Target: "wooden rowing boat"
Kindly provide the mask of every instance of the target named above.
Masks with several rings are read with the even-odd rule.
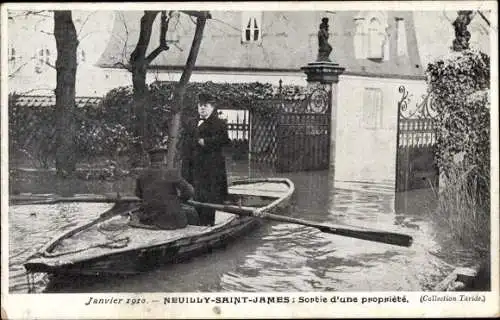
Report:
[[[222,211],[216,211],[216,224],[212,226],[199,226],[189,225],[183,229],[169,230],[146,229],[134,226],[129,222],[139,208],[138,203],[128,202],[120,202],[96,220],[68,231],[56,237],[48,243],[24,264],[28,273],[40,272],[55,275],[87,275],[130,274],[146,271],[162,264],[176,262],[221,246],[237,238],[258,224],[259,219],[250,215],[260,212],[269,213],[287,205],[294,191],[294,185],[290,180],[277,178],[234,181],[229,188],[230,197],[233,201],[231,208],[239,208],[242,212],[249,211],[249,216],[241,216]]]

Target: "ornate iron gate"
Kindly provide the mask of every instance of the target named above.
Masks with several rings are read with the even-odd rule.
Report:
[[[270,107],[278,111],[271,115],[265,116],[253,113],[250,120],[251,141],[250,146],[251,158],[254,162],[267,164],[273,167],[277,172],[286,172],[328,169],[330,161],[331,92],[328,85],[318,85],[308,89],[306,94],[297,95],[292,98],[286,98],[281,92],[276,99],[270,101]]]
[[[283,101],[282,110],[278,117],[278,159],[277,170],[280,172],[289,172],[328,169],[330,161],[331,92],[328,85],[318,85],[311,90],[303,100],[287,101]]]
[[[274,168],[277,161],[277,141],[276,137],[277,123],[276,117],[271,117],[254,112],[250,114],[250,129],[249,152],[251,161],[258,164],[263,164],[268,166]]]
[[[414,108],[408,108],[410,100],[408,92],[404,86],[400,86],[399,91],[402,96],[398,104],[397,146],[396,167],[396,192],[409,191],[409,190],[433,187],[437,189],[439,180],[439,172],[434,160],[436,139],[435,124],[435,111],[432,105],[432,94],[424,95],[421,102],[417,103]]]

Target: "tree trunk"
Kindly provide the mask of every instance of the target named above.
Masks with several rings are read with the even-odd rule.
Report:
[[[150,41],[154,21],[157,15],[161,11],[145,11],[140,22],[140,32],[138,41],[136,46],[130,57],[130,63],[134,93],[133,94],[134,111],[136,122],[134,130],[134,134],[138,139],[134,146],[134,150],[131,161],[132,166],[143,166],[147,158],[148,140],[146,108],[149,103],[148,97],[149,93],[146,83],[147,68],[149,63],[146,54]]]
[[[175,106],[172,111],[173,116],[169,128],[169,136],[167,162],[169,168],[179,168],[177,153],[178,153],[178,145],[182,112],[184,104],[184,98],[186,87],[188,83],[197,58],[200,47],[207,18],[211,17],[208,12],[197,17],[195,34],[192,43],[188,58],[180,80],[176,88],[175,97],[176,101]]]
[[[77,58],[76,53],[78,44],[77,33],[72,18],[72,12],[68,10],[63,11],[54,11],[54,33],[56,42],[57,54],[56,66],[57,76],[57,82],[55,91],[56,99],[56,168],[58,176],[67,176],[75,171],[77,161],[74,150],[75,125],[73,114],[75,107],[75,83],[77,64]]]
[[[133,164],[142,166],[146,162],[147,139],[148,135],[146,131],[147,129],[147,116],[146,107],[148,103],[148,91],[146,83],[146,66],[143,62],[134,66],[132,74],[133,86],[133,110],[136,121],[134,129],[134,136],[138,138],[136,143],[134,144]]]

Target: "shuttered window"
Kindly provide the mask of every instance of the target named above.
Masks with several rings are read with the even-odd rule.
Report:
[[[397,55],[399,56],[403,56],[407,55],[407,40],[405,27],[405,23],[403,18],[396,18],[397,39]]]
[[[362,118],[362,124],[363,128],[368,129],[378,129],[382,128],[382,90],[378,88],[365,88],[363,101]]]
[[[368,39],[369,43],[368,47],[369,51],[368,54],[368,58],[375,59],[382,59],[383,57],[384,35],[382,31],[382,26],[379,20],[375,18],[371,18],[368,30]]]

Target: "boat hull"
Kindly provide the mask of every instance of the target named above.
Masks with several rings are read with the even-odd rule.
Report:
[[[170,230],[150,230],[128,226],[128,222],[122,223],[126,229],[118,232],[119,236],[113,236],[115,242],[111,241],[111,245],[116,244],[125,239],[127,244],[121,246],[111,247],[103,245],[109,243],[111,233],[106,234],[102,230],[98,230],[100,225],[110,221],[124,219],[128,221],[130,217],[125,215],[117,216],[121,212],[129,210],[137,210],[137,205],[129,205],[124,208],[116,208],[109,210],[115,218],[104,218],[76,228],[57,237],[26,262],[24,266],[28,273],[46,273],[52,275],[86,275],[90,276],[135,274],[148,271],[160,265],[175,263],[226,245],[247,233],[260,224],[262,219],[251,216],[242,216],[221,211],[216,211],[216,224],[212,226],[188,226],[182,229]],[[229,189],[230,193],[234,199],[238,199],[240,208],[249,208],[251,213],[258,211],[270,213],[282,209],[287,206],[294,191],[293,183],[287,179],[270,179],[241,182],[233,182]],[[87,246],[87,243],[100,243],[100,245]]]
[[[190,243],[183,239],[171,243],[167,243],[148,248],[136,249],[124,252],[120,252],[77,262],[60,260],[56,264],[53,258],[35,258],[25,263],[25,267],[28,272],[34,273],[38,272],[51,274],[64,275],[75,275],[98,276],[135,274],[149,271],[160,265],[181,262],[185,260],[211,251],[218,248],[224,247],[238,238],[248,233],[260,224],[260,220],[256,218],[246,217],[235,219],[227,225],[223,226],[220,230],[189,241]]]

